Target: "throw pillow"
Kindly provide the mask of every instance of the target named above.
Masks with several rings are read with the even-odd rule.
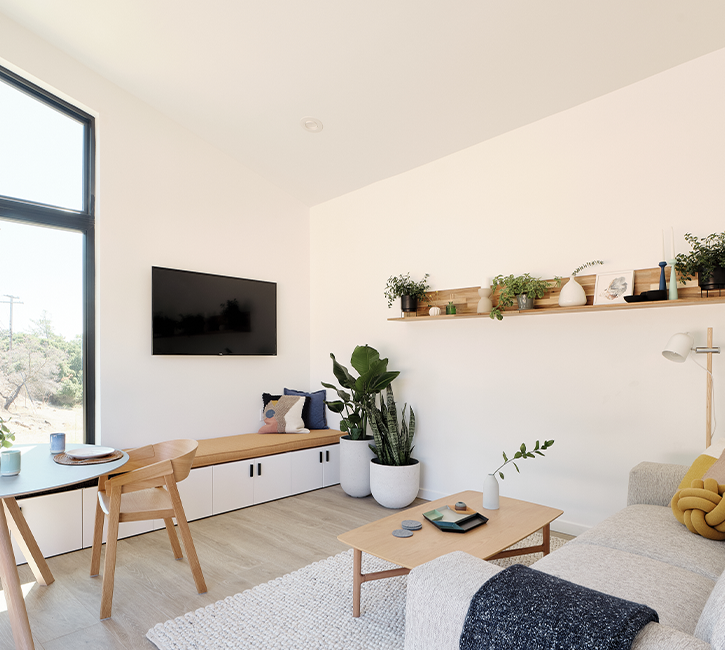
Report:
[[[309,398],[303,412],[302,416],[306,427],[310,429],[329,429],[326,421],[325,402],[327,395],[324,389],[311,393],[284,388],[284,395],[303,396]]]
[[[309,433],[309,429],[304,428],[304,422],[302,418],[302,411],[305,401],[305,397],[300,397],[283,395],[274,403],[270,401],[265,408],[264,417],[265,424],[259,431],[259,433]]]
[[[277,395],[266,393],[262,393],[263,406],[266,410],[266,408],[269,403],[276,403],[280,399],[281,395]]]
[[[725,540],[725,529],[718,513],[721,509],[725,509],[725,503],[718,507],[722,498],[725,481],[721,477],[725,471],[725,452],[720,449],[714,450],[714,444],[694,461],[681,482],[670,504],[674,516],[692,532],[697,533],[710,539]],[[720,458],[714,457],[712,453],[721,453]]]

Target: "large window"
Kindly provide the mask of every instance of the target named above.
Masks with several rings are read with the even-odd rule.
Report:
[[[16,437],[16,442],[47,442],[49,432],[66,432],[67,442],[94,442],[94,159],[94,122],[91,116],[0,66],[0,414]]]

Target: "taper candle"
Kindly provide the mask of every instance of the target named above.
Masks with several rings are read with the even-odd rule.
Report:
[[[665,260],[665,253],[664,232],[664,228],[661,233],[661,255],[660,259],[661,261]]]
[[[670,260],[675,260],[675,256],[674,237],[674,229],[675,228],[671,227],[671,253]]]

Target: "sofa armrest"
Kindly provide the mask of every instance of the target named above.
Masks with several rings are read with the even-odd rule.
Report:
[[[640,463],[630,471],[627,505],[644,504],[648,505],[669,506],[671,499],[689,468],[683,465],[649,462],[645,461]]]
[[[710,644],[684,632],[662,624],[650,622],[643,628],[635,638],[631,646],[631,650],[711,650]]]

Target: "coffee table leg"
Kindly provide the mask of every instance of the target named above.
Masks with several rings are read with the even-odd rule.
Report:
[[[543,545],[544,548],[543,553],[544,557],[550,553],[550,524],[546,524],[542,529]]]
[[[354,549],[353,560],[353,617],[360,617],[361,593],[361,586],[363,581],[362,570],[362,551],[358,549]]]

